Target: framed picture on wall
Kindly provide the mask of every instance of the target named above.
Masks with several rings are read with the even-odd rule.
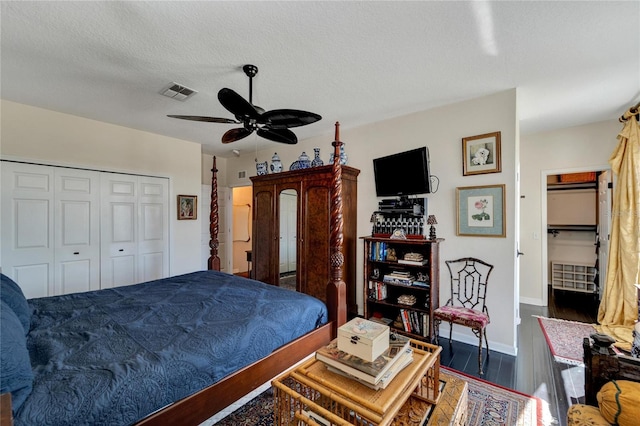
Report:
[[[457,219],[456,236],[501,237],[506,237],[505,202],[505,184],[494,185],[463,187],[456,188]]]
[[[178,220],[197,220],[197,195],[177,195],[177,210]]]
[[[496,173],[501,172],[501,132],[495,132],[463,138],[462,140],[463,162],[463,175],[466,176],[479,174]]]

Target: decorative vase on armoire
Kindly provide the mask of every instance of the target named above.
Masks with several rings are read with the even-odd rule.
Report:
[[[340,146],[340,150],[339,163],[341,165],[346,165],[348,160],[348,158],[345,152],[345,147],[344,143]],[[333,165],[334,159],[334,153],[332,152],[330,156],[329,163]]]
[[[323,166],[324,164],[320,157],[320,148],[314,148],[314,158],[311,163],[311,167],[314,167]]]

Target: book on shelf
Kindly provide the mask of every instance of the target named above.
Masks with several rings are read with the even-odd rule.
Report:
[[[368,285],[369,289],[369,298],[377,300],[385,300],[387,297],[387,289],[385,284],[378,281],[369,281]]]
[[[398,261],[396,261],[400,264],[403,264],[419,266],[424,266],[428,264],[428,259],[424,259],[420,261],[411,260],[403,259],[398,259]]]
[[[375,385],[392,366],[397,359],[407,348],[411,349],[409,338],[399,335],[391,335],[389,339],[389,348],[381,355],[372,362],[368,362],[354,355],[351,355],[338,349],[337,344],[337,339],[335,339],[327,345],[321,348],[316,351],[315,358],[329,366],[351,375],[370,384]]]
[[[357,381],[374,390],[385,389],[392,380],[407,366],[413,361],[413,349],[409,346],[397,356],[393,363],[377,383],[374,384],[332,366],[327,364],[327,369],[332,372]]]

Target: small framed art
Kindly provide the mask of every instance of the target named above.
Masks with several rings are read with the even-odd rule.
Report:
[[[197,220],[197,195],[177,195],[177,208],[178,220]]]
[[[463,162],[463,175],[466,176],[479,174],[496,173],[501,172],[501,132],[495,132],[463,138],[462,140]]]
[[[461,236],[502,237],[506,237],[505,208],[505,184],[494,185],[463,187],[456,188],[457,219],[456,235]]]

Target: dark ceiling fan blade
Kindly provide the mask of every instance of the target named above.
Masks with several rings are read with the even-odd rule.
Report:
[[[258,122],[266,124],[273,129],[280,129],[303,126],[319,121],[322,117],[317,114],[305,111],[290,109],[277,109],[269,111],[263,113],[258,120]]]
[[[240,120],[246,117],[256,119],[260,116],[260,113],[254,106],[233,90],[227,88],[223,88],[218,93],[218,98],[221,104],[229,111]]]
[[[222,143],[224,144],[234,142],[238,140],[242,139],[250,135],[253,132],[244,128],[236,128],[226,131],[222,137]]]
[[[258,129],[257,132],[258,136],[277,142],[288,144],[296,144],[298,140],[295,134],[291,131],[285,128],[281,129],[276,129],[264,126],[266,127]]]
[[[207,122],[231,124],[239,124],[240,122],[232,119],[224,118],[213,117],[201,116],[179,115],[167,115],[168,117],[186,120],[196,121],[203,122]]]

